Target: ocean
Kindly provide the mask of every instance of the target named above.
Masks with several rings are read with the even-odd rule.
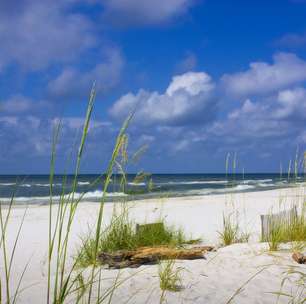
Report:
[[[130,200],[159,197],[171,197],[197,195],[205,195],[257,191],[282,188],[306,181],[304,176],[287,178],[278,174],[270,174],[266,173],[264,174],[166,174],[153,174],[142,179],[138,178],[135,174],[128,174],[123,188],[119,175],[114,175],[106,193],[106,201],[119,201],[123,199]],[[0,201],[3,205],[9,203],[13,194],[15,203],[22,204],[48,204],[50,196],[49,175],[0,175]],[[96,202],[100,201],[103,191],[104,177],[97,175],[79,175],[77,182],[77,188],[75,194],[75,198],[79,197],[83,194],[82,201],[92,202]],[[59,200],[61,194],[70,195],[73,185],[73,175],[69,175],[65,177],[61,175],[55,175],[52,185],[52,195],[55,202]]]

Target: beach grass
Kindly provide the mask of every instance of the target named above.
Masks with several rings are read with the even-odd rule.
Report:
[[[158,271],[159,283],[161,291],[162,291],[160,299],[160,303],[163,303],[165,301],[165,297],[166,291],[175,292],[179,292],[182,288],[182,279],[181,272],[184,270],[180,267],[175,267],[175,260],[171,259],[163,261],[158,264]]]
[[[271,222],[270,226],[270,230],[268,234],[267,239],[270,251],[277,251],[279,248],[281,243],[291,243],[293,251],[299,250],[303,250],[306,246],[306,224],[305,209],[303,208],[302,212],[293,217],[290,221],[286,220],[282,220]]]
[[[279,291],[271,292],[273,294],[277,297],[276,303],[279,303],[281,298],[285,299],[286,303],[291,304],[304,304],[306,301],[305,293],[306,291],[306,273],[300,265],[298,266],[288,266],[286,270],[283,273],[284,276],[281,282]],[[294,287],[287,291],[283,290],[287,283],[292,284],[293,282]]]
[[[104,179],[103,194],[101,198],[99,210],[95,227],[95,236],[92,241],[91,245],[92,263],[92,270],[90,276],[83,277],[81,272],[77,271],[77,265],[76,261],[67,263],[70,257],[68,247],[72,226],[78,206],[85,194],[75,195],[77,190],[78,178],[86,140],[88,136],[90,122],[96,94],[95,83],[91,90],[79,146],[76,159],[75,170],[72,186],[72,190],[67,194],[65,189],[67,177],[63,176],[62,191],[58,205],[54,206],[52,189],[56,156],[56,148],[61,129],[61,123],[58,124],[55,129],[51,155],[50,176],[50,190],[49,219],[48,272],[47,295],[47,303],[65,303],[72,298],[78,299],[76,303],[92,303],[92,292],[95,285],[99,291],[95,299],[95,303],[100,303],[107,295],[100,292],[101,276],[101,270],[97,270],[95,261],[98,253],[98,243],[99,239],[96,235],[100,235],[102,223],[103,211],[105,199],[108,187],[111,181],[111,177],[113,173],[113,169],[126,142],[127,136],[125,132],[128,126],[131,116],[125,121],[117,137],[115,146],[105,174],[103,174]],[[51,265],[55,265],[55,275],[51,276],[52,269]],[[101,182],[100,177],[92,183],[95,184]]]
[[[155,223],[141,225],[141,229],[136,229],[136,224],[129,219],[129,213],[124,203],[123,203],[119,213],[115,211],[112,216],[110,223],[101,233],[100,237],[98,240],[98,253],[104,252],[111,253],[121,250],[133,250],[142,247],[149,246],[153,247],[163,245],[177,247],[194,242],[199,241],[188,239],[185,235],[182,229],[178,229],[172,226],[167,225],[164,219],[160,219]],[[96,243],[94,238],[90,235],[82,239],[83,240],[78,252],[75,257],[76,262],[79,267],[87,267],[96,263],[96,256],[94,253]]]
[[[20,291],[24,275],[29,265],[29,261],[26,262],[21,273],[20,274],[15,290],[11,290],[11,277],[13,269],[13,264],[16,251],[21,232],[27,211],[27,207],[25,210],[22,217],[19,227],[17,227],[17,233],[14,241],[13,242],[13,246],[10,251],[7,244],[8,240],[7,229],[8,229],[10,218],[12,215],[14,199],[15,190],[12,195],[11,199],[5,214],[2,207],[0,202],[0,229],[1,233],[0,244],[0,249],[2,252],[2,259],[1,264],[4,270],[4,280],[0,275],[0,303],[4,302],[5,298],[7,304],[13,304],[17,303],[18,298]]]
[[[219,236],[221,241],[222,246],[228,246],[235,243],[244,243],[248,242],[250,237],[250,233],[241,231],[241,228],[240,228],[238,216],[236,217],[235,218],[233,213],[227,215],[223,214],[223,226],[222,231],[218,231]]]

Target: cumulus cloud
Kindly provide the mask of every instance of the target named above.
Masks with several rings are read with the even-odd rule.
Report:
[[[274,145],[283,147],[285,143],[294,146],[298,143],[306,124],[306,90],[303,88],[294,88],[281,91],[274,95],[255,100],[246,99],[241,107],[235,109],[228,113],[226,118],[215,122],[209,130],[209,134],[208,138],[222,139],[222,143],[236,145],[241,147],[244,145],[253,147],[257,144],[264,144],[266,149],[270,149]]]
[[[290,53],[278,53],[273,58],[273,63],[271,64],[264,62],[254,62],[250,64],[249,70],[242,72],[231,74],[227,74],[222,77],[222,85],[227,94],[232,95],[236,97],[254,95],[260,95],[272,93],[278,90],[287,88],[292,85],[301,83],[306,80],[306,62],[295,55]]]
[[[139,127],[132,131],[137,139],[143,133],[153,136],[159,147],[153,147],[156,156],[166,154],[173,155],[182,154],[188,151],[207,151],[224,154],[235,149],[251,152],[261,149],[261,154],[273,156],[275,151],[286,146],[295,148],[297,144],[304,142],[305,136],[303,132],[306,122],[306,88],[302,85],[306,75],[304,69],[306,63],[295,55],[283,53],[275,55],[273,64],[262,62],[252,63],[250,69],[242,73],[228,74],[215,81],[206,73],[189,72],[173,78],[164,93],[141,90],[136,94],[129,93],[118,99],[110,110],[110,114],[114,118],[122,120],[133,110],[135,110],[135,118],[133,124]],[[230,97],[236,96],[242,101],[238,105],[233,104],[228,94],[231,88]]]
[[[147,1],[139,0],[100,0],[103,4],[105,9],[104,16],[116,24],[123,25],[154,25],[164,23],[169,21],[176,17],[181,15],[187,12],[189,8],[193,5],[195,1],[191,0],[166,0],[168,1],[160,0],[145,0]]]
[[[87,96],[90,89],[95,80],[97,84],[97,94],[102,93],[114,87],[119,81],[124,64],[124,60],[119,49],[116,48],[106,49],[102,61],[98,63],[90,70],[82,71],[72,67],[65,68],[56,78],[49,82],[48,87],[48,92],[52,98],[66,98]]]
[[[274,112],[274,117],[281,119],[289,119],[297,121],[298,120],[303,120],[306,124],[306,92],[305,88],[295,88],[290,90],[286,90],[279,92],[277,99],[278,107]]]
[[[200,121],[210,121],[213,117],[216,106],[216,102],[214,98],[214,93],[215,85],[209,75],[203,72],[197,73],[193,72],[189,72],[175,77],[174,76],[165,93],[161,94],[157,92],[149,92],[141,89],[137,94],[128,93],[115,102],[110,111],[111,116],[117,119],[122,119],[135,109],[135,120],[139,123],[146,125],[158,123],[163,124],[175,124],[179,125],[185,123],[187,120],[192,123]]]
[[[8,65],[12,63],[16,63],[26,69],[35,70],[47,67],[52,63],[70,62],[86,49],[96,44],[96,38],[93,32],[93,26],[88,18],[82,15],[68,11],[66,5],[68,1],[40,1],[36,0],[18,1],[6,1],[1,1],[0,8],[0,39],[1,43],[0,54],[0,68],[4,69]]]
[[[263,139],[279,137],[283,136],[287,132],[286,128],[281,128],[281,123],[277,119],[273,119],[273,112],[270,111],[274,108],[274,104],[268,104],[265,102],[253,102],[248,98],[242,105],[242,106],[228,113],[227,118],[221,121],[216,122],[210,131],[216,136],[221,136],[227,141],[232,141],[236,142],[241,141],[251,141],[259,138]]]

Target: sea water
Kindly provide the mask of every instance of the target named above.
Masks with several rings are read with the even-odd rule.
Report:
[[[108,201],[139,199],[159,197],[171,197],[195,195],[205,195],[268,190],[282,188],[295,185],[305,181],[305,176],[300,176],[282,177],[278,174],[267,173],[261,174],[255,174],[154,174],[147,176],[143,179],[137,178],[135,174],[127,174],[126,181],[123,185],[121,181],[121,176],[114,174],[105,194],[105,200]],[[73,175],[64,176],[60,175],[54,176],[51,188],[48,175],[0,175],[0,202],[4,204],[9,203],[13,194],[15,203],[38,204],[45,204],[49,202],[51,192],[54,202],[59,201],[61,195],[70,196],[74,186],[74,179]],[[82,201],[96,202],[100,201],[103,194],[105,177],[97,175],[79,175],[75,184],[74,199],[82,198]]]

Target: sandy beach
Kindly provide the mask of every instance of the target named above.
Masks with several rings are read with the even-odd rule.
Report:
[[[288,209],[291,205],[304,199],[304,187],[277,190],[231,194],[143,200],[129,203],[130,217],[137,223],[148,223],[156,221],[161,217],[165,218],[167,224],[182,227],[188,236],[202,239],[202,243],[217,246],[217,251],[206,254],[206,259],[193,261],[178,261],[177,266],[182,268],[182,290],[176,293],[166,292],[167,303],[226,303],[236,291],[255,274],[259,272],[234,299],[232,303],[276,303],[277,297],[271,293],[280,291],[281,283],[289,266],[298,267],[302,272],[306,272],[306,265],[299,265],[293,261],[289,250],[283,250],[269,253],[267,243],[259,243],[261,226],[260,215],[279,210]],[[49,206],[33,206],[26,207],[14,207],[8,227],[9,244],[13,247],[13,240],[25,212],[25,218],[15,256],[15,260],[12,271],[12,285],[16,284],[25,264],[29,261],[29,265],[23,279],[22,290],[17,303],[44,303],[46,296],[47,272],[46,263],[48,243],[48,222]],[[113,294],[113,303],[145,303],[159,303],[160,295],[157,266],[153,265],[132,269],[125,269],[120,271],[119,279],[129,278]],[[69,246],[70,258],[74,255],[81,241],[81,237],[86,235],[90,229],[95,223],[99,206],[97,203],[88,203],[84,202],[79,205],[73,225]],[[239,244],[218,248],[220,243],[218,231],[222,230],[222,216],[224,212],[231,212],[237,210],[240,224],[244,230],[252,234],[249,243]],[[104,280],[102,289],[111,286],[119,271],[106,269],[102,271]],[[104,225],[109,222],[114,207],[114,203],[106,203],[104,213]],[[294,283],[287,282],[283,289],[289,293],[294,292],[296,287]],[[280,296],[279,303],[288,303],[288,298]],[[0,265],[2,272],[4,265]]]

